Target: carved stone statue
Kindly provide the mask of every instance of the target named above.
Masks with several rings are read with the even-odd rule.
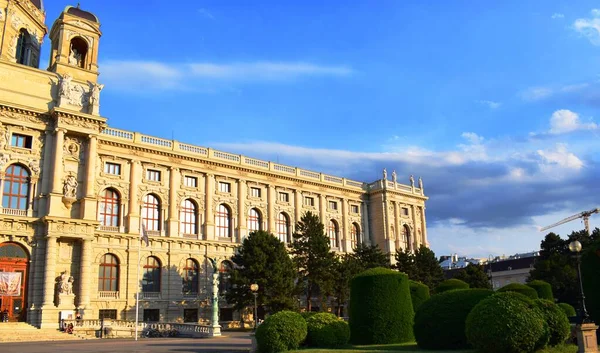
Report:
[[[0,157],[0,168],[2,168],[3,169],[9,161],[10,160],[10,156],[7,154],[1,154]]]
[[[422,191],[423,188],[423,182],[421,177],[419,177],[418,181],[419,187]]]
[[[34,160],[30,160],[28,166],[29,164],[30,169],[32,170],[34,174],[39,174],[40,171],[39,162]]]
[[[66,271],[65,271],[61,273],[58,289],[59,294],[72,295],[73,293],[73,284],[74,280],[73,276],[68,276]]]
[[[16,55],[18,39],[18,35],[15,35],[11,40],[9,44],[9,50],[10,56],[12,56],[16,62]]]
[[[395,183],[397,183],[397,175],[395,170],[393,170],[392,175],[392,181]]]
[[[75,49],[71,43],[70,49],[70,53],[69,56],[68,61],[70,65],[81,66],[81,61],[82,57],[80,53],[78,52],[76,48]]]
[[[387,171],[385,167],[383,170],[383,179],[386,180],[387,180]]]
[[[64,195],[67,198],[76,198],[76,194],[78,183],[74,175],[69,175],[66,180],[65,180],[63,189]]]
[[[89,115],[90,114],[99,114],[99,107],[100,93],[101,91],[104,87],[104,85],[91,82],[87,81],[90,86],[88,110]]]
[[[65,75],[60,78],[59,89],[59,97],[63,97],[67,98],[67,101],[70,97],[71,93],[71,84],[72,76],[67,73]]]
[[[414,187],[415,185],[415,181],[413,175],[410,175],[410,179],[409,177],[410,181],[411,187]]]

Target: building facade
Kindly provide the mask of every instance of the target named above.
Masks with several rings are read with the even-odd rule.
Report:
[[[0,188],[2,195],[0,214],[0,308],[8,310],[11,320],[28,322],[39,327],[57,327],[60,315],[80,309],[85,319],[108,318],[135,320],[135,294],[140,287],[140,320],[203,322],[210,318],[211,278],[213,271],[221,271],[224,279],[232,264],[228,261],[244,238],[253,230],[267,230],[286,243],[290,242],[294,226],[304,212],[311,211],[320,216],[335,252],[351,252],[357,241],[376,244],[393,255],[396,249],[428,245],[425,218],[425,200],[422,183],[398,184],[395,174],[369,184],[175,141],[110,127],[99,111],[102,85],[98,83],[100,24],[96,16],[77,7],[67,6],[49,30],[51,53],[48,69],[38,68],[41,44],[48,32],[41,0],[0,0]],[[221,300],[221,321],[231,321],[240,317]],[[144,230],[149,237],[148,246],[139,241]],[[221,292],[227,289],[227,280],[221,282]]]

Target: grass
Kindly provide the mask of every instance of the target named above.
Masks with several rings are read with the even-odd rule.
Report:
[[[461,350],[427,350],[419,349],[415,343],[404,343],[402,344],[376,345],[360,346],[348,346],[347,348],[339,349],[303,349],[295,351],[291,351],[288,353],[328,353],[332,352],[339,353],[349,353],[372,352],[384,352],[391,353],[395,352],[408,353],[422,353],[426,352],[435,353],[476,353],[476,351],[471,349]],[[541,350],[535,353],[577,353],[578,347],[574,345],[562,345],[560,346],[554,347]]]

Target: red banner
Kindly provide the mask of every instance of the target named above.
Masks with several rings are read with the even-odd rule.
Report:
[[[20,296],[21,282],[21,272],[0,272],[0,296]]]

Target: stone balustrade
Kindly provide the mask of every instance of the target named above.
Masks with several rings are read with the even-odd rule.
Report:
[[[102,337],[108,338],[123,337],[128,336],[133,337],[135,334],[135,321],[106,319],[102,320],[98,319],[85,320],[63,320],[63,328],[72,323],[74,332],[94,335],[102,330]],[[144,330],[153,329],[160,331],[160,332],[174,330],[178,331],[179,335],[190,337],[213,337],[213,328],[209,325],[204,325],[189,323],[150,322],[138,322],[138,334],[141,335]]]

